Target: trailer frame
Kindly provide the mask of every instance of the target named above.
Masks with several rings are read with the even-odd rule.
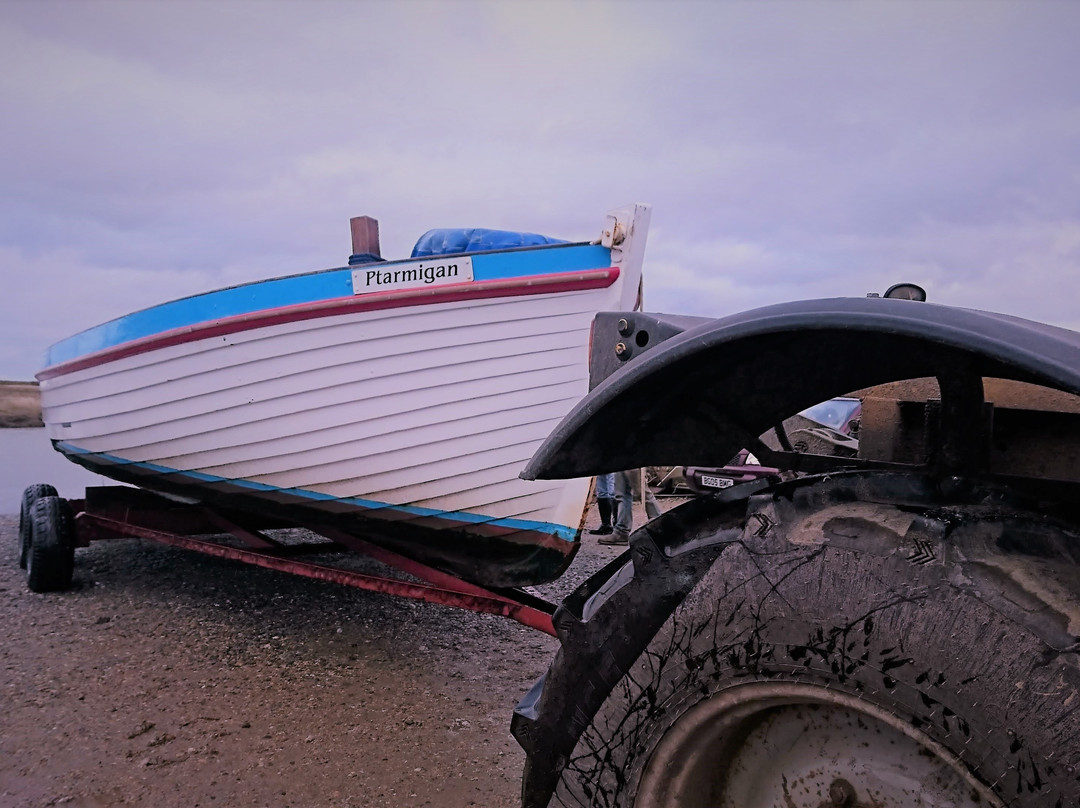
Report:
[[[403,556],[326,524],[303,524],[249,513],[229,512],[203,503],[183,502],[130,486],[101,486],[86,489],[84,497],[76,500],[44,495],[29,503],[24,496],[19,532],[28,551],[46,533],[57,535],[60,553],[37,553],[46,567],[43,591],[66,588],[71,582],[71,558],[76,547],[87,547],[93,542],[136,538],[298,576],[409,599],[505,617],[555,637],[552,619],[556,606],[521,589],[488,589]],[[360,572],[321,562],[297,559],[298,555],[349,553],[368,557],[415,580]],[[322,538],[283,541],[266,530],[301,529]],[[33,569],[27,569],[34,589]]]

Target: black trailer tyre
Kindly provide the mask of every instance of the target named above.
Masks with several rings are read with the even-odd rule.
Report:
[[[48,496],[36,500],[30,509],[31,539],[27,557],[27,580],[29,589],[34,592],[62,591],[70,587],[73,575],[75,542],[74,527],[69,507],[66,501],[56,496]]]
[[[526,771],[526,805],[745,808],[847,806],[1072,806],[1080,804],[1080,671],[1076,633],[1080,633],[1080,538],[1070,527],[995,502],[944,506],[931,489],[879,496],[898,487],[854,476],[811,486],[790,484],[748,503],[744,531],[735,541],[722,538],[711,566],[630,663],[595,713],[589,714],[571,752],[552,755],[534,748],[529,764],[557,769],[553,796],[529,794],[545,780],[541,771]],[[706,548],[677,555],[659,546],[660,567],[683,564]],[[563,654],[547,677],[563,680],[575,663]],[[536,735],[552,734],[543,717],[545,693],[535,709]],[[635,569],[640,599],[651,574]],[[613,596],[600,609],[636,607]]]
[[[27,563],[27,559],[31,538],[31,526],[30,511],[34,503],[39,499],[49,496],[57,497],[57,491],[53,486],[46,484],[34,484],[24,490],[21,501],[19,527],[19,566],[25,570]]]

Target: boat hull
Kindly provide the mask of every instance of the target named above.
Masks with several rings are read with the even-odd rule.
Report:
[[[75,462],[117,480],[187,499],[270,513],[299,524],[328,524],[487,586],[520,586],[552,579],[563,571],[576,550],[591,480],[525,482],[517,476],[538,445],[588,389],[588,338],[594,312],[625,307],[637,292],[641,263],[599,245],[566,245],[472,257],[479,278],[468,283],[359,295],[318,297],[305,290],[304,278],[325,285],[325,272],[293,278],[294,293],[314,299],[206,318],[198,312],[213,310],[213,294],[182,303],[196,313],[178,327],[156,329],[150,316],[113,327],[113,339],[102,333],[78,335],[89,353],[60,343],[56,361],[40,374],[44,419],[55,447]],[[498,265],[502,277],[484,278],[485,264]],[[252,298],[267,291],[250,287]]]

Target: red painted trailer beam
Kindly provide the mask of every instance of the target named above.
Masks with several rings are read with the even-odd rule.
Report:
[[[437,570],[429,566],[405,557],[330,526],[313,525],[309,529],[349,549],[372,558],[384,564],[419,578],[437,587],[483,597],[506,599],[479,586],[465,581],[451,574]]]
[[[181,536],[83,511],[75,517],[80,536],[87,541],[120,535],[146,539],[214,556],[238,561],[269,569],[402,597],[508,617],[524,625],[555,636],[551,614],[442,574],[455,588],[409,582],[354,572],[333,567],[283,558],[267,553],[232,547],[187,536]]]

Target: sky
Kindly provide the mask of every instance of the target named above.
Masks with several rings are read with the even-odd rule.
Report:
[[[484,227],[531,231],[573,241],[596,238],[607,210],[635,201],[654,206],[645,263],[647,310],[717,317],[792,299],[865,295],[901,281],[924,285],[932,302],[1003,312],[1080,330],[1080,1],[715,2],[367,0],[140,0],[0,0],[0,379],[32,379],[48,345],[87,327],[166,300],[252,280],[346,265],[350,251],[349,217],[367,214],[379,219],[384,258],[405,258],[422,232],[434,227]]]

